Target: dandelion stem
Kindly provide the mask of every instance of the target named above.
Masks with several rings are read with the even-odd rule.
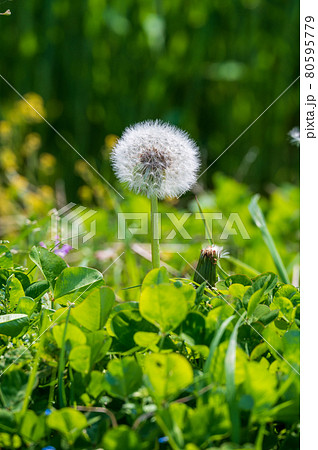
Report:
[[[160,266],[160,254],[159,237],[159,233],[158,210],[158,200],[156,196],[152,196],[151,199],[151,242],[152,256],[152,260],[153,268],[159,268]]]

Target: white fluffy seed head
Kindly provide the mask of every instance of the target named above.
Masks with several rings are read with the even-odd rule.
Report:
[[[290,139],[290,142],[295,145],[299,147],[300,145],[300,131],[298,127],[295,127],[291,130],[290,130],[288,134]]]
[[[169,124],[157,120],[138,123],[126,129],[113,150],[111,157],[113,168],[119,180],[124,183],[133,191],[150,197],[155,196],[161,199],[168,197],[178,197],[191,188],[196,183],[199,166],[199,151],[194,141],[190,139],[187,133]]]

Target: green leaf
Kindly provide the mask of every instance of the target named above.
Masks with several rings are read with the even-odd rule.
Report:
[[[184,320],[175,332],[181,336],[185,335],[189,337],[193,340],[195,344],[199,345],[204,343],[205,331],[205,317],[201,313],[192,311],[189,312]]]
[[[157,268],[150,271],[146,276],[143,281],[141,290],[142,289],[143,291],[145,288],[164,283],[169,283],[169,276],[166,268],[164,267],[160,267],[162,268]]]
[[[105,357],[111,345],[112,341],[111,337],[107,333],[105,330],[98,330],[100,331],[91,332],[86,335],[87,343],[90,347],[91,351],[91,366]]]
[[[258,320],[264,325],[266,326],[272,322],[277,318],[279,314],[279,310],[269,310],[269,311],[265,313],[264,310],[261,316],[259,316]]]
[[[71,323],[68,323],[66,333],[65,342],[70,341],[71,347],[75,347],[78,345],[82,345],[86,344],[86,337],[84,333],[76,326]],[[63,347],[62,346],[62,342],[65,325],[65,323],[54,325],[52,331],[53,331],[53,335],[59,348]],[[66,313],[65,316],[66,319]]]
[[[88,296],[78,305],[71,310],[71,316],[79,323],[89,330],[94,331],[102,329],[105,325],[115,301],[115,294],[109,287],[102,287],[101,288],[97,288],[90,292]]]
[[[44,416],[37,416],[35,412],[31,410],[27,410],[22,416],[19,428],[19,433],[24,437],[22,438],[30,443],[35,442],[39,442],[44,437],[46,433],[45,418]]]
[[[204,404],[192,409],[184,404],[176,403],[171,403],[166,409],[160,409],[156,415],[156,420],[163,431],[169,438],[169,443],[173,449],[198,450],[205,447],[206,441],[217,441],[225,437],[230,427],[229,417],[226,403],[222,402],[216,397],[212,405]],[[234,450],[242,447],[235,446],[230,444],[230,447],[220,446],[215,442],[216,446],[209,446],[209,450],[215,450],[219,448],[223,450]],[[190,444],[185,445],[185,442],[190,442]]]
[[[13,260],[12,255],[10,251],[6,246],[1,244],[0,247],[0,267],[3,268],[7,269],[9,268],[13,268]]]
[[[267,343],[263,342],[259,344],[253,349],[253,350],[250,355],[250,360],[252,360],[260,358],[264,353],[268,351]]]
[[[48,290],[50,286],[47,280],[40,280],[29,285],[27,289],[25,291],[25,295],[34,299],[38,299],[40,297]]]
[[[118,398],[125,399],[139,389],[142,383],[142,370],[133,357],[126,357],[124,358],[110,361],[108,365],[106,374],[107,392],[111,395]]]
[[[175,329],[186,317],[188,310],[187,298],[182,290],[173,285],[168,284],[163,284],[145,288],[141,295],[140,302],[140,312],[143,317],[150,322],[159,327],[162,333],[166,333]]]
[[[96,287],[104,282],[102,274],[98,270],[90,268],[84,267],[66,267],[57,279],[54,291],[54,295],[55,299],[59,299],[59,303],[61,303],[61,297],[74,292],[78,293],[80,289],[82,293],[88,290]]]
[[[139,331],[134,334],[134,339],[135,343],[141,347],[142,347],[146,348],[154,346],[159,342],[160,338],[160,337],[157,333],[149,332]]]
[[[30,284],[30,280],[27,274],[19,270],[15,270],[12,272],[15,276],[21,283],[24,290],[24,291],[28,288]]]
[[[47,423],[50,428],[54,429],[63,434],[66,439],[71,446],[80,435],[83,429],[87,427],[88,423],[86,417],[80,412],[72,408],[67,407],[60,410],[56,410],[51,413],[47,418]]]
[[[144,371],[147,377],[147,383],[154,396],[159,400],[167,399],[178,394],[182,390],[189,386],[193,381],[193,370],[186,358],[179,354],[173,353],[166,354],[161,353],[147,355],[144,361]]]
[[[295,370],[299,372],[300,358],[300,334],[299,330],[289,330],[283,337],[283,354],[286,359]]]
[[[10,371],[5,372],[1,377],[1,383],[0,387],[1,393],[1,399],[5,407],[10,409],[14,411],[18,411],[21,409],[25,396],[28,380],[28,375],[19,369],[15,369]]]
[[[20,313],[28,315],[30,317],[36,306],[36,304],[34,300],[32,298],[28,297],[21,297],[17,305],[16,312],[16,313]]]
[[[119,425],[118,427],[114,428],[107,432],[103,438],[103,447],[108,450],[140,450],[141,446],[141,443],[135,431],[131,430],[128,426],[124,425]]]
[[[5,409],[0,409],[0,430],[6,432],[13,433],[16,431],[17,427],[16,421],[13,412],[9,411]]]
[[[249,322],[251,323],[257,321],[259,321],[265,325],[267,325],[271,322],[276,319],[279,313],[279,311],[277,310],[271,311],[269,307],[265,305],[261,304],[258,304],[250,317]]]
[[[64,269],[68,267],[64,260],[53,252],[51,252],[44,248],[40,247],[32,247],[29,257],[37,266],[41,271],[46,279],[50,284],[53,289],[57,278]]]
[[[252,294],[250,298],[248,303],[247,310],[248,317],[251,317],[257,306],[262,300],[264,295],[265,290],[267,286],[268,282],[266,281],[261,289],[258,290]]]
[[[151,323],[150,323],[141,316],[140,312],[136,309],[137,310],[126,310],[120,311],[114,315],[111,321],[111,328],[118,340],[128,349],[134,347],[134,336],[137,331],[152,332],[156,333],[159,330]]]
[[[292,322],[293,309],[293,305],[291,301],[287,298],[285,297],[275,296],[273,300],[273,305],[274,305],[279,309],[281,313],[288,322]]]
[[[291,285],[286,284],[281,286],[280,286],[278,290],[276,292],[274,298],[277,297],[285,297],[292,301],[294,307],[295,306],[298,305],[300,301],[300,294],[298,289]]]
[[[103,393],[105,392],[107,388],[107,384],[104,373],[97,371],[91,371],[90,374],[90,380],[88,385],[86,389],[86,392],[92,397],[96,399]]]
[[[233,297],[238,299],[242,301],[243,298],[245,293],[249,288],[249,286],[245,286],[241,284],[234,283],[229,286],[229,294]]]
[[[91,364],[91,348],[87,345],[79,345],[71,349],[69,356],[69,362],[72,368],[77,371],[85,374],[89,373],[90,368]]]
[[[15,337],[19,335],[23,330],[23,329],[29,325],[29,319],[27,315],[25,314],[6,314],[8,315],[4,315],[0,316],[0,334],[3,334],[8,336]]]
[[[276,384],[277,386],[276,376],[271,373],[265,365],[254,361],[246,363],[246,372],[244,384],[244,390],[246,394],[252,396],[254,403],[253,410],[254,414],[258,414],[271,407],[275,402],[277,398]]]
[[[257,277],[253,278],[253,284],[260,282],[261,284],[264,282],[263,279],[266,279],[267,276],[267,286],[265,290],[264,295],[265,295],[269,293],[274,289],[277,284],[278,280],[278,276],[275,274],[271,272],[266,272],[258,275]]]
[[[278,331],[274,324],[272,323],[264,329],[261,333],[268,347],[268,349],[275,357],[279,358],[276,352],[278,352],[282,353],[283,349],[283,344],[281,336],[278,333]]]
[[[188,305],[189,308],[193,307],[195,303],[196,297],[196,290],[193,286],[189,284],[185,284],[181,283],[181,285],[178,285],[176,286],[179,291],[179,294],[183,293],[182,294],[187,301]]]
[[[227,287],[228,287],[234,284],[239,284],[245,286],[250,286],[252,285],[252,281],[245,275],[240,274],[236,274],[228,277],[224,282]]]
[[[259,290],[263,289],[264,285],[268,285],[269,277],[270,276],[265,274],[260,277],[258,277],[256,281],[250,286],[248,288],[244,294],[243,297],[243,304],[247,309],[251,296]],[[265,286],[264,292],[265,292],[266,286]]]
[[[267,227],[265,219],[261,209],[258,204],[260,196],[258,195],[254,195],[249,205],[249,210],[254,221],[256,225],[260,230],[262,234],[263,239],[269,250],[276,267],[281,278],[284,283],[289,283],[288,275],[285,267],[276,247],[273,239]]]
[[[21,283],[14,275],[12,275],[8,278],[7,285],[7,289],[9,293],[9,298],[10,308],[11,310],[15,308],[18,302],[21,297],[25,296],[25,293]]]

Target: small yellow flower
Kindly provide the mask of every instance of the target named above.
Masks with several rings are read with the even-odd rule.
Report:
[[[88,171],[87,163],[85,161],[81,160],[77,160],[75,164],[75,171],[80,175],[85,175]]]
[[[13,211],[12,205],[13,205],[12,201],[8,198],[6,189],[0,187],[0,199],[1,197],[0,206],[0,216],[3,217],[7,216],[15,212],[16,214],[16,211]]]
[[[11,180],[11,186],[17,190],[18,191],[23,191],[27,189],[28,183],[27,179],[19,174],[17,174],[13,176]]]
[[[112,150],[113,148],[116,144],[118,140],[118,136],[117,136],[113,134],[110,134],[105,137],[105,145],[108,150]]]
[[[55,169],[56,163],[56,159],[52,154],[48,153],[42,153],[40,156],[39,160],[40,168],[42,171],[48,175],[53,174]]]
[[[46,202],[52,202],[54,199],[54,191],[51,186],[46,185],[44,185],[39,188],[40,192],[40,193],[45,201]]]
[[[27,211],[28,214],[35,213],[42,213],[45,208],[46,204],[45,203],[39,194],[35,192],[27,192],[24,197],[24,200]]]
[[[86,185],[82,185],[78,190],[78,194],[82,202],[88,203],[92,201],[93,195],[93,193],[90,187]]]
[[[0,158],[0,163],[2,168],[6,171],[11,172],[16,170],[18,166],[17,165],[16,155],[14,153],[10,148],[5,148],[1,151]]]
[[[22,150],[23,155],[28,156],[32,155],[34,153],[40,149],[42,143],[41,138],[41,136],[37,133],[29,133],[26,137],[23,145]]]
[[[3,120],[1,121],[0,122],[0,134],[1,140],[6,141],[11,137],[12,128],[10,123],[7,121]]]
[[[40,117],[46,117],[46,112],[43,100],[41,96],[35,93],[31,92],[24,96],[26,101],[20,99],[17,103],[17,111],[20,115],[20,119],[21,118],[29,122],[33,122],[38,123],[44,120]]]

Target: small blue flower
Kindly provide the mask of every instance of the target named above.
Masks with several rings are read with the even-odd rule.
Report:
[[[164,443],[168,442],[169,438],[168,436],[162,436],[164,437],[160,437],[158,440],[159,443],[162,444],[160,443]]]
[[[56,448],[52,446],[47,446],[45,447],[44,447],[40,450],[56,450]]]
[[[48,408],[44,411],[44,415],[47,416],[51,414],[52,412],[52,410]]]

